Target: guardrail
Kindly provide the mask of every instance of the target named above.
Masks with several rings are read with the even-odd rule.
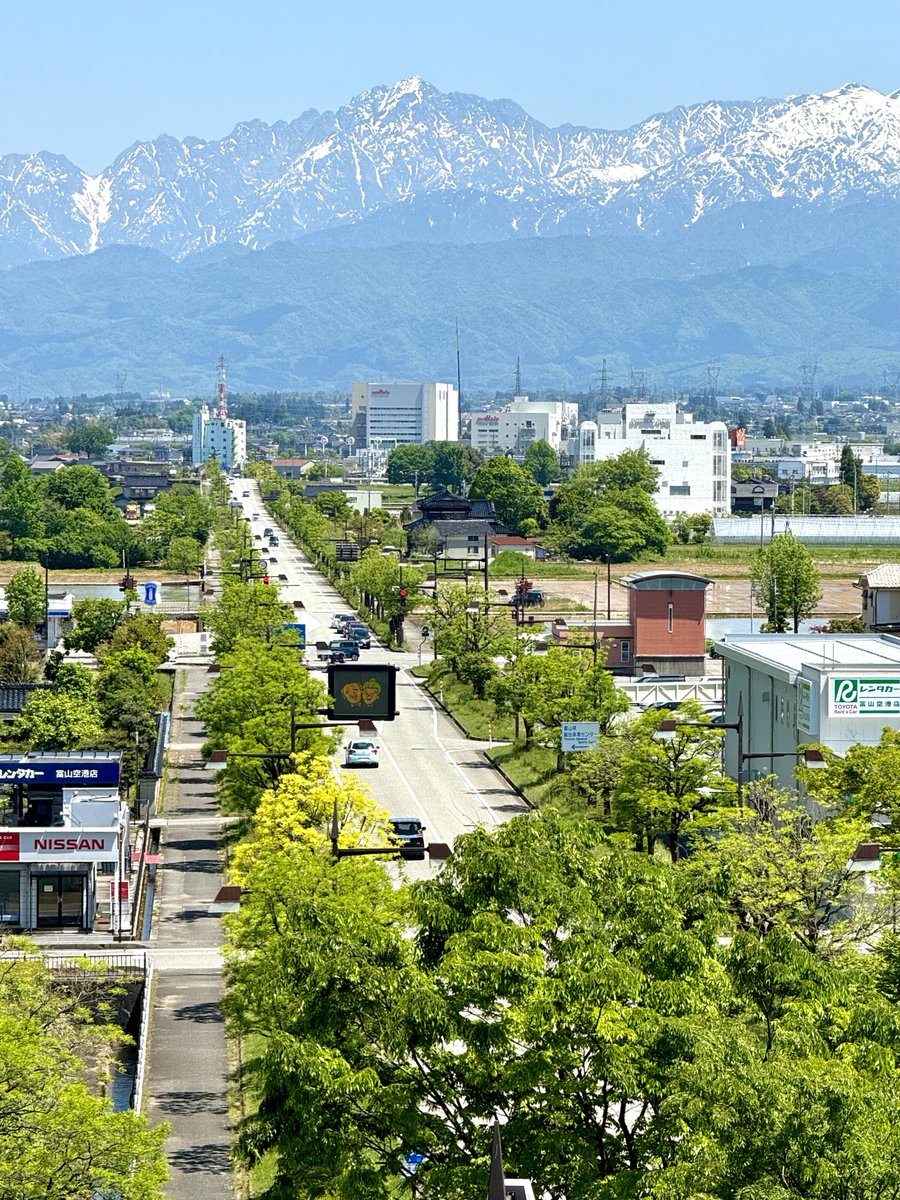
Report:
[[[629,698],[634,705],[639,706],[662,702],[673,702],[677,704],[690,699],[709,705],[722,705],[724,697],[724,688],[721,679],[700,678],[694,681],[644,683],[617,678],[616,684]]]
[[[142,1000],[140,1027],[137,1040],[137,1059],[131,1105],[134,1112],[140,1114],[142,1109],[143,1093],[149,1049],[151,1007],[155,968],[151,960],[147,963]]]

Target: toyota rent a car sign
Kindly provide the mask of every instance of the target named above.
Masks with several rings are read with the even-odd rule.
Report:
[[[39,827],[32,828],[18,827],[14,828],[0,828],[0,862],[114,862],[117,857],[117,832],[113,829],[94,829],[74,827]]]
[[[900,677],[831,677],[829,689],[829,712],[831,717],[890,716],[900,717]]]

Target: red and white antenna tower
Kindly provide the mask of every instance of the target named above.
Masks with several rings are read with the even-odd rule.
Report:
[[[217,379],[217,401],[216,416],[220,419],[227,419],[228,411],[227,374],[224,355],[220,355],[218,362]]]

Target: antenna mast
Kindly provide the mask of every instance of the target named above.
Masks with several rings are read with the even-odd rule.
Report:
[[[515,385],[514,396],[518,396],[522,395],[522,386],[520,360],[520,358],[517,354],[515,373]]]
[[[457,384],[458,402],[461,406],[462,397],[461,384],[461,369],[460,346],[458,318],[455,325],[456,335],[456,349],[457,371]]]
[[[228,411],[227,374],[224,355],[220,355],[218,362],[217,377],[217,398],[216,417],[220,419],[227,419]]]

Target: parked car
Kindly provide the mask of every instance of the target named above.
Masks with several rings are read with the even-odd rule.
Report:
[[[402,845],[401,857],[406,860],[425,860],[425,844],[424,835],[426,828],[418,817],[389,818],[395,838]]]
[[[546,598],[542,590],[538,589],[529,589],[522,598],[518,593],[509,599],[508,603],[510,607],[544,607]]]
[[[376,742],[366,739],[355,739],[347,745],[345,752],[345,767],[360,766],[378,767],[380,748]]]
[[[343,653],[346,659],[353,661],[358,660],[360,655],[360,649],[357,643],[351,639],[337,639],[330,642],[328,646],[329,651],[333,652],[337,651]]]
[[[250,491],[245,489],[242,493],[242,497],[245,498],[250,498]]]
[[[337,631],[341,630],[344,624],[349,621],[353,621],[358,619],[355,614],[339,613],[335,613],[331,619],[330,626],[332,629]]]
[[[344,627],[343,636],[350,638],[359,644],[360,649],[371,649],[371,634],[368,628],[363,624],[351,623]]]

